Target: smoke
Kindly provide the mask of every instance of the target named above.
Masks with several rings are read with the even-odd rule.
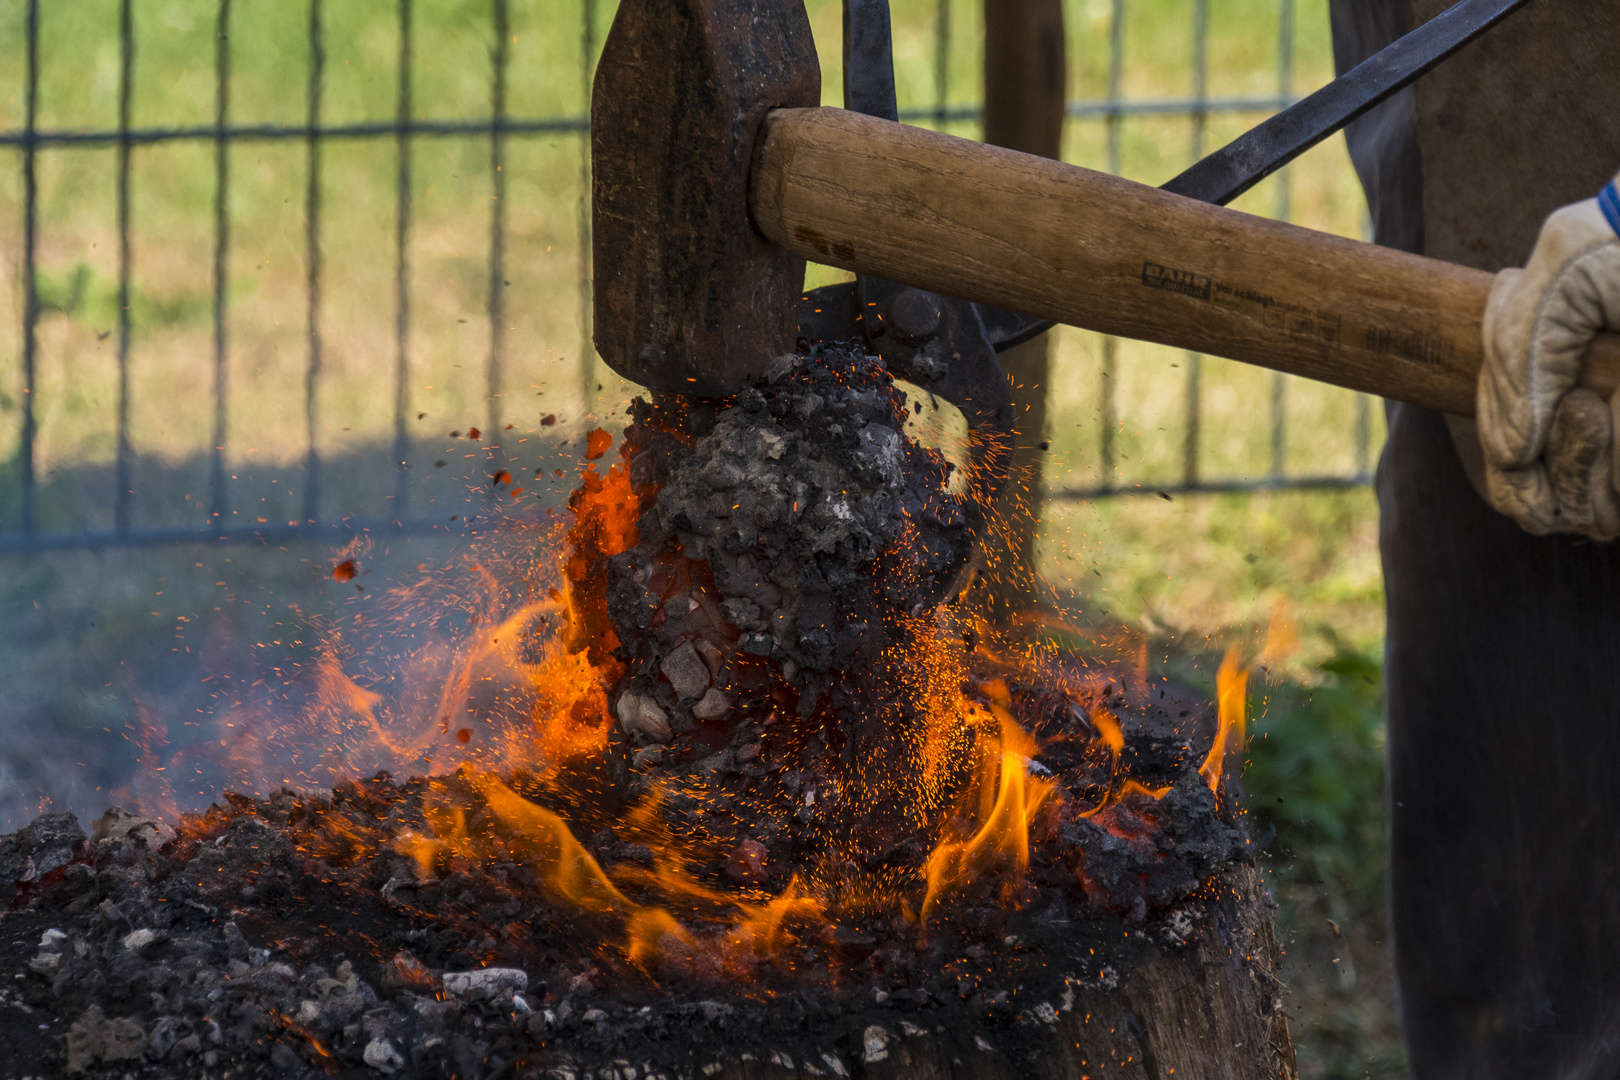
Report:
[[[270,542],[137,546],[3,556],[0,571],[0,832],[14,831],[43,811],[68,811],[88,821],[114,803],[161,817],[204,808],[228,790],[264,793],[283,785],[327,786],[340,773],[419,769],[454,757],[422,753],[427,736],[443,736],[442,684],[454,665],[455,642],[501,618],[519,599],[505,589],[544,580],[533,561],[552,549],[537,537],[560,522],[567,492],[578,482],[584,441],[558,425],[505,450],[463,439],[454,466],[438,471],[414,507],[434,524],[409,530],[313,528],[311,538]],[[463,672],[462,710],[510,715],[513,688],[487,670]],[[484,729],[460,722],[446,736],[461,753],[488,752]],[[351,706],[369,693],[378,695],[369,720]],[[409,717],[421,730],[403,730]]]

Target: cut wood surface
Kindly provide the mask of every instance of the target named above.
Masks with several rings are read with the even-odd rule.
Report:
[[[837,109],[779,109],[768,114],[755,152],[748,203],[756,229],[797,256],[1100,332],[1199,351],[1458,414],[1473,415],[1482,348],[1481,320],[1493,277],[1487,273],[1213,206],[1098,172]],[[1582,382],[1608,398],[1620,384],[1620,336],[1604,334],[1589,352]]]
[[[1219,894],[1194,938],[1181,948],[1165,948],[1136,968],[1119,976],[1117,989],[1077,989],[1050,1003],[1048,1019],[1008,1024],[994,1040],[928,1023],[928,1014],[849,1033],[864,1052],[847,1068],[855,1080],[1108,1080],[1166,1080],[1183,1077],[1201,1080],[1295,1080],[1297,1072],[1278,980],[1272,908],[1254,868],[1236,866],[1211,883]],[[797,1060],[769,1048],[769,1033],[761,1033],[761,1044],[747,1056],[704,1075],[716,1080],[829,1080],[840,1075],[824,1060]]]

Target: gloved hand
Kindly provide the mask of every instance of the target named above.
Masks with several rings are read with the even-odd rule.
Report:
[[[1490,502],[1532,534],[1574,533],[1605,541],[1620,536],[1620,497],[1616,493],[1615,405],[1576,385],[1584,352],[1600,329],[1620,329],[1620,180],[1619,176],[1597,198],[1561,208],[1546,219],[1526,268],[1501,270],[1493,286],[1484,318],[1485,355],[1477,390],[1477,414]]]

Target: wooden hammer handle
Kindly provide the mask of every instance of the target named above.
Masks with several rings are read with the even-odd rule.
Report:
[[[1457,414],[1472,415],[1482,352],[1481,322],[1493,275],[1206,204],[1098,172],[837,109],[783,109],[767,114],[748,185],[751,217],[762,234],[803,258],[1096,331],[1208,353]],[[1608,399],[1620,385],[1620,335],[1603,334],[1588,351],[1581,382]]]

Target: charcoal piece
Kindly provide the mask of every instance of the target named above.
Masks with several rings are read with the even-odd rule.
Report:
[[[15,895],[15,887],[20,882],[35,882],[69,864],[86,838],[74,815],[65,813],[41,815],[19,832],[0,839],[0,907],[9,906]]]
[[[1085,894],[1115,912],[1166,908],[1190,894],[1221,867],[1253,859],[1245,833],[1216,814],[1215,795],[1198,772],[1188,769],[1162,797],[1128,796],[1088,817],[1074,817],[1060,825],[1061,845],[1077,857]]]
[[[622,731],[640,741],[649,741],[667,744],[674,736],[668,715],[650,696],[631,691],[627,691],[620,695],[615,709]]]
[[[159,838],[170,831],[159,823],[143,817],[118,806],[113,806],[92,823],[91,839],[97,841],[108,839],[117,840],[134,840],[152,848],[159,846]]]
[[[774,818],[806,835],[804,857],[836,836],[885,849],[904,828],[910,808],[885,778],[904,768],[904,732],[922,721],[897,693],[901,675],[882,657],[906,652],[906,620],[951,590],[970,560],[976,510],[949,490],[950,464],[906,435],[907,405],[879,360],[839,346],[773,361],[773,375],[730,403],[696,403],[665,397],[634,402],[622,450],[633,466],[639,543],[607,558],[606,610],[627,669],[608,696],[638,695],[616,714],[632,740],[611,742],[608,775],[618,778],[626,801],[687,784],[723,782],[751,791],[748,822],[757,827]],[[826,724],[832,740],[804,764],[822,775],[820,803],[790,805],[768,768],[773,740],[794,743]],[[649,697],[668,720],[670,740],[659,723],[643,724],[641,700]],[[764,737],[743,731],[742,724],[792,718]],[[760,743],[760,757],[738,756],[745,743]],[[838,783],[835,774],[854,770],[856,783]],[[923,512],[949,503],[956,510],[943,515]]]
[[[720,968],[666,963],[652,971],[612,958],[618,931],[555,901],[541,864],[513,862],[505,843],[450,868],[433,887],[464,899],[402,907],[383,902],[377,868],[393,866],[389,831],[421,812],[424,792],[449,801],[481,843],[500,831],[465,780],[441,776],[430,783],[372,780],[343,787],[330,803],[311,797],[273,823],[269,800],[240,800],[181,824],[175,842],[145,856],[163,890],[154,906],[181,910],[168,931],[146,924],[148,873],[118,873],[130,847],[108,838],[80,853],[110,905],[69,920],[45,906],[11,914],[2,959],[26,972],[30,1027],[48,1021],[63,1037],[12,1041],[7,1064],[20,1075],[72,1075],[114,1080],[133,1070],[157,1080],[209,1073],[265,1077],[320,1068],[323,1062],[402,1077],[566,1070],[602,1074],[624,1059],[671,1077],[714,1062],[708,1078],[743,1080],[754,1060],[812,1062],[827,1077],[867,1068],[867,1040],[924,1067],[964,1074],[1064,1076],[1068,1056],[1153,1056],[1192,1076],[1208,1044],[1254,1046],[1231,1064],[1236,1078],[1289,1075],[1286,1034],[1277,1011],[1267,910],[1253,870],[1229,862],[1216,872],[1223,884],[1162,912],[1084,917],[1054,889],[1063,918],[1051,918],[1047,891],[1021,909],[978,906],[920,929],[897,917],[843,916],[794,929],[794,950],[737,981]],[[777,891],[801,855],[778,829],[735,830],[712,877]],[[1214,855],[1221,833],[1206,831],[1215,810],[1194,772],[1186,787],[1158,801],[1174,841]],[[283,895],[243,896],[243,885],[271,877],[297,851],[320,854],[351,886],[302,873]],[[176,898],[179,880],[204,867],[218,879],[210,893],[233,894],[230,915],[211,915]],[[585,833],[610,863],[653,870],[657,856],[601,827]],[[692,816],[733,820],[745,804],[713,789],[681,803]],[[758,724],[742,724],[743,741],[717,758],[763,760]],[[800,792],[827,774],[819,767],[782,770]],[[898,868],[924,855],[892,843],[878,852]],[[40,951],[59,957],[51,980],[26,968]],[[1215,1016],[1223,1028],[1194,1031],[1174,1017]],[[816,762],[828,751],[813,740],[803,749]],[[917,988],[919,978],[937,986],[934,998]],[[67,886],[53,877],[43,895]]]
[[[706,721],[720,720],[732,707],[734,703],[731,697],[721,690],[711,687],[704,694],[701,700],[692,707],[692,715],[699,720]]]
[[[668,653],[660,663],[660,669],[682,698],[697,698],[702,696],[708,688],[711,680],[709,669],[689,640]]]

